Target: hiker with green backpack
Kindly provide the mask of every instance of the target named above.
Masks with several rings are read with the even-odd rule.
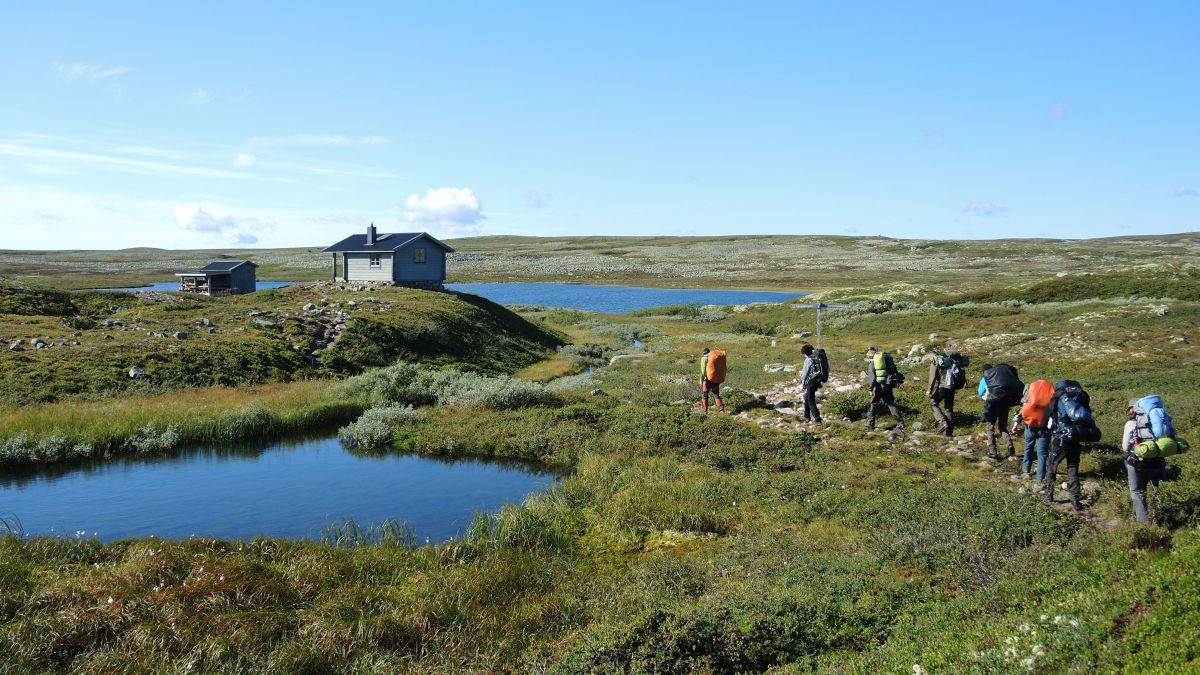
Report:
[[[946,437],[952,437],[954,429],[954,417],[955,392],[966,387],[966,369],[969,364],[969,358],[956,352],[935,355],[931,363],[927,395],[930,400],[934,417],[938,422],[940,430]]]
[[[868,431],[875,429],[876,407],[881,402],[885,404],[896,423],[894,431],[898,432],[903,431],[905,427],[901,413],[895,401],[893,389],[904,383],[904,376],[899,372],[891,355],[880,351],[875,347],[869,347],[866,353],[867,367],[867,378],[871,394],[866,427]]]
[[[1151,483],[1157,488],[1166,471],[1166,458],[1187,450],[1188,444],[1185,440],[1177,437],[1170,415],[1166,412],[1161,396],[1150,395],[1130,401],[1128,411],[1130,420],[1126,423],[1122,436],[1122,448],[1126,453],[1127,480],[1132,502],[1132,515],[1137,522],[1146,524],[1150,522],[1146,499],[1146,488]]]
[[[805,357],[804,363],[801,370],[800,378],[803,389],[803,412],[806,421],[818,424],[822,422],[816,399],[816,392],[829,378],[829,365],[825,349],[814,349],[811,344],[804,344],[801,350]]]

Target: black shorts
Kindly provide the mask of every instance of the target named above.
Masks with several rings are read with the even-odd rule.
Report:
[[[715,383],[705,379],[702,383],[702,388],[705,393],[710,393],[720,398],[720,383]]]

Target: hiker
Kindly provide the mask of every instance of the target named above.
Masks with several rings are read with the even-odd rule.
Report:
[[[828,362],[824,349],[815,350],[811,344],[804,344],[801,350],[805,357],[801,371],[800,378],[803,389],[803,412],[806,421],[818,424],[822,422],[820,412],[816,400],[816,392],[828,378]]]
[[[1101,434],[1090,409],[1090,396],[1077,381],[1064,380],[1055,384],[1054,393],[1048,405],[1046,413],[1052,435],[1051,448],[1047,464],[1043,489],[1043,501],[1052,503],[1057,470],[1063,459],[1067,462],[1067,486],[1073,507],[1078,511],[1083,509],[1079,475],[1079,467],[1083,443],[1100,441]]]
[[[711,350],[705,347],[701,361],[701,387],[703,394],[701,408],[703,413],[707,414],[709,407],[709,400],[710,394],[714,397],[719,411],[725,412],[723,401],[720,394],[720,385],[724,382],[727,373],[726,362],[726,353],[722,350]]]
[[[893,389],[904,382],[903,375],[898,372],[891,355],[880,351],[874,346],[867,348],[866,359],[868,363],[867,374],[871,395],[868,407],[868,416],[866,426],[867,431],[875,430],[876,406],[881,402],[885,404],[896,423],[894,430],[898,432],[903,431],[905,427],[901,413],[895,401]]]
[[[997,461],[1004,459],[998,455],[996,442],[997,430],[1006,439],[1009,457],[1015,455],[1015,445],[1008,426],[1009,410],[1018,403],[1023,386],[1018,377],[1016,368],[1008,364],[985,364],[978,388],[978,394],[984,401],[982,419],[987,425],[987,434],[989,447],[988,458]]]
[[[931,362],[927,395],[931,402],[934,417],[938,422],[940,430],[946,437],[952,437],[954,429],[954,409],[955,392],[966,385],[965,369],[970,359],[955,352],[947,354],[938,354]]]
[[[1026,386],[1018,410],[1013,419],[1011,432],[1016,433],[1024,426],[1024,451],[1022,457],[1022,469],[1029,479],[1040,481],[1044,479],[1049,450],[1050,432],[1047,426],[1048,421],[1047,408],[1054,393],[1053,383],[1044,379],[1038,379]]]
[[[1171,417],[1166,411],[1161,396],[1149,395],[1129,402],[1129,418],[1122,435],[1122,448],[1126,453],[1127,480],[1132,502],[1133,518],[1140,523],[1149,524],[1150,520],[1146,500],[1146,486],[1152,483],[1156,489],[1166,473],[1166,458],[1187,449],[1188,444],[1182,438],[1177,438]]]

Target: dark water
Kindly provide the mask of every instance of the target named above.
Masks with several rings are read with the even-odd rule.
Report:
[[[318,538],[324,526],[349,518],[363,526],[393,519],[411,524],[420,542],[446,540],[461,533],[476,512],[497,510],[506,503],[520,503],[528,494],[548,488],[557,477],[545,468],[523,463],[479,460],[444,460],[412,455],[358,455],[345,450],[334,437],[219,450],[191,451],[168,457],[108,460],[80,465],[0,472],[0,518],[17,518],[26,534],[78,535],[109,540],[131,537],[185,538],[193,535],[231,538],[267,535],[290,538]]]
[[[97,290],[127,292],[148,291],[179,291],[180,287],[178,281],[170,282],[156,282],[146,286],[113,288],[95,289]],[[285,287],[299,282],[291,281],[274,281],[258,280],[256,283],[256,290],[264,290]]]
[[[552,283],[498,282],[446,284],[447,289],[476,294],[500,304],[527,304],[587,310],[609,313],[625,313],[635,309],[674,304],[724,305],[745,304],[753,302],[783,302],[805,295],[800,292],[686,289],[667,289],[624,286]]]

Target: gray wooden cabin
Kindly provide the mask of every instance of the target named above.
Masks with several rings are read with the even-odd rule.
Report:
[[[325,249],[332,254],[332,280],[390,282],[397,285],[431,289],[442,289],[446,275],[446,254],[455,251],[451,247],[425,232],[405,233],[378,233],[372,223],[364,234],[353,235]],[[338,257],[340,253],[342,263],[339,277]]]
[[[215,261],[198,271],[178,273],[176,275],[180,280],[180,291],[198,293],[215,296],[249,293],[256,291],[256,265],[249,261]]]

